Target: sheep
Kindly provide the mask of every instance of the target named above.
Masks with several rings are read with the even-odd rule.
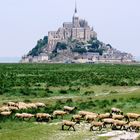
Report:
[[[136,121],[140,118],[140,114],[132,113],[128,113],[125,115],[126,121],[130,121],[130,119],[134,119],[134,121]]]
[[[107,113],[103,114],[99,114],[98,117],[98,121],[102,121],[102,119],[108,118],[112,118],[112,114],[110,113]]]
[[[15,119],[16,118],[22,119],[23,117],[23,115],[19,113],[16,113],[15,115]]]
[[[73,122],[77,121],[80,121],[81,119],[81,115],[73,115],[71,119],[71,121],[75,121]]]
[[[43,103],[38,103],[40,102],[34,104],[39,108],[40,107],[45,107],[47,106]]]
[[[114,119],[110,118],[105,118],[107,119],[103,119],[104,125],[105,128],[107,124],[110,124],[112,126],[114,122]]]
[[[0,115],[3,116],[7,116],[7,117],[11,115],[13,113],[9,111],[7,112],[1,112]]]
[[[25,113],[19,114],[21,113],[16,113],[15,116],[16,118],[20,118],[23,119],[23,120],[28,118],[29,120],[33,117],[35,116],[32,114]]]
[[[22,114],[23,120],[26,119],[30,120],[33,116],[34,118],[34,115],[33,114],[23,113]]]
[[[69,113],[70,113],[77,109],[77,107],[74,107],[64,106],[64,111],[65,111]]]
[[[3,106],[0,108],[0,112],[10,111],[9,107],[7,106]]]
[[[93,121],[91,122],[90,131],[94,131],[93,128],[94,127],[99,127],[99,131],[103,128],[104,124],[104,122],[97,122]]]
[[[125,128],[125,125],[129,123],[125,121],[115,120],[114,121],[112,129],[116,128],[114,129],[116,129],[117,126],[120,126],[120,130],[123,128],[121,127]]]
[[[13,106],[9,106],[9,110],[13,111],[17,111],[19,109],[17,107]]]
[[[111,108],[111,113],[119,114],[123,115],[123,113],[120,109],[116,108]]]
[[[129,128],[127,129],[130,129],[130,132],[133,128],[137,133],[139,130],[140,126],[140,122],[138,121],[134,121],[129,123]]]
[[[77,114],[81,115],[82,119],[83,118],[88,114],[93,115],[97,114],[92,112],[86,111],[79,111],[79,113]]]
[[[122,115],[117,115],[113,114],[112,119],[117,120],[115,119],[120,120],[122,120],[126,117]]]
[[[14,102],[8,102],[7,105],[10,106],[17,107],[17,104]]]
[[[44,113],[38,113],[34,116],[36,117],[36,121],[46,121],[47,120],[48,121],[53,119],[53,118],[50,114]]]
[[[61,116],[62,120],[64,118],[62,117],[66,114],[69,114],[66,112],[61,110],[57,110],[53,112],[53,117],[56,117],[57,119],[57,116]]]
[[[75,132],[75,130],[74,126],[77,124],[81,124],[80,123],[79,121],[75,122],[70,121],[66,120],[63,120],[62,123],[62,130],[64,130],[64,126],[69,126],[68,130],[70,130],[71,126]]]
[[[26,103],[26,107],[29,109],[37,109],[37,108],[36,104],[32,103],[28,103],[27,105]]]
[[[87,114],[85,117],[85,121],[89,122],[87,123],[94,121],[96,120],[94,119],[96,119],[98,115],[96,114]]]

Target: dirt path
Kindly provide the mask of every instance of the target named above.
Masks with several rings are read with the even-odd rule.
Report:
[[[121,131],[112,131],[104,134],[102,134],[98,136],[102,136],[105,137],[103,136],[109,137],[113,137],[108,140],[135,140],[139,137],[137,136],[140,136],[140,133],[131,132]]]

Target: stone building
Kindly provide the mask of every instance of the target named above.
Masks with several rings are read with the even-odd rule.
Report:
[[[57,43],[58,42],[65,41],[69,39],[82,41],[84,42],[88,41],[92,38],[96,38],[97,37],[97,33],[92,29],[94,28],[89,26],[87,21],[79,18],[77,11],[77,7],[75,3],[75,9],[74,14],[72,18],[72,22],[65,22],[63,23],[63,27],[61,27],[56,31],[49,31],[48,34],[48,52],[51,52],[54,48]]]

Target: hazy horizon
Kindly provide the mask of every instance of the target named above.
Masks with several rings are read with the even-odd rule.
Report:
[[[74,12],[74,8],[75,0],[61,0],[57,1],[53,0],[49,1],[50,0],[44,0],[36,1],[32,0],[28,1],[27,0],[21,1],[15,0],[9,1],[11,0],[6,0],[1,2],[0,9],[0,17],[1,21],[0,28],[0,57],[20,57],[29,52],[36,44],[37,40],[44,37],[50,30],[56,30],[61,27],[63,22],[71,21]],[[140,0],[125,0],[121,1],[121,0],[116,1],[112,0],[108,0],[104,1],[100,0],[82,0],[84,1],[77,0],[78,14],[80,18],[86,19],[89,23],[89,25],[94,27],[94,29],[98,34],[98,39],[105,43],[109,43],[115,48],[124,52],[132,53],[135,56],[139,56],[140,50],[139,44],[137,43],[139,39],[140,27],[140,8],[139,10]]]

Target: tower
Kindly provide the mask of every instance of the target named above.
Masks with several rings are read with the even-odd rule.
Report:
[[[77,5],[76,0],[75,1],[75,8],[73,18],[73,27],[76,28],[80,27],[78,14],[77,13]]]

